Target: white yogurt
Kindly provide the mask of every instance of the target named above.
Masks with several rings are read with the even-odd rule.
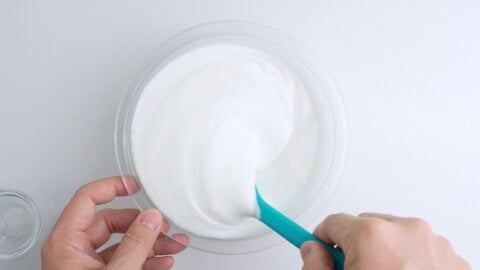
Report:
[[[180,54],[159,70],[146,86],[138,102],[132,127],[132,144],[134,165],[143,188],[152,202],[174,223],[181,228],[198,236],[222,239],[233,239],[249,237],[264,232],[263,225],[251,217],[257,214],[255,191],[257,185],[265,199],[282,211],[288,211],[311,185],[309,176],[316,158],[319,135],[319,125],[308,95],[301,81],[294,71],[270,54],[248,46],[223,43],[217,43],[194,48]]]

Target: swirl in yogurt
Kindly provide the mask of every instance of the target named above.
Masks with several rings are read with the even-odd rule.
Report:
[[[135,168],[142,186],[150,199],[171,221],[181,228],[198,236],[221,239],[235,239],[248,237],[262,233],[263,226],[250,217],[257,215],[255,192],[256,184],[265,198],[281,211],[287,211],[309,185],[309,173],[315,161],[318,141],[318,122],[308,95],[300,79],[292,69],[269,53],[244,45],[217,43],[194,48],[177,55],[156,73],[145,87],[135,110],[131,141]]]

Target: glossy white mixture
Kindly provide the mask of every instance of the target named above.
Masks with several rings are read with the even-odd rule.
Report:
[[[184,52],[172,60],[155,75],[147,85],[136,108],[132,130],[132,146],[135,167],[142,185],[152,202],[175,224],[185,230],[199,236],[224,239],[243,238],[262,233],[263,225],[250,217],[256,215],[255,183],[266,199],[282,211],[287,211],[309,186],[309,175],[315,160],[319,134],[317,120],[307,93],[300,80],[292,70],[273,56],[251,47],[224,43],[205,45]]]

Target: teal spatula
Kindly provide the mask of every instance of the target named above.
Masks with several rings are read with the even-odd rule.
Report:
[[[315,241],[320,243],[328,252],[332,257],[334,264],[334,270],[343,270],[345,257],[343,252],[339,249],[333,246],[328,244],[315,236],[268,204],[261,196],[257,188],[256,189],[256,196],[259,209],[259,220],[272,229],[292,244],[299,248],[300,248],[302,244],[308,241]]]

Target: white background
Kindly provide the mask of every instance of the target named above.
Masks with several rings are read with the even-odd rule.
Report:
[[[194,25],[218,19],[247,19],[275,26],[294,36],[316,52],[330,69],[342,92],[350,123],[350,155],[344,179],[329,207],[329,212],[346,212],[357,214],[363,211],[377,211],[409,216],[420,216],[430,222],[434,230],[450,239],[457,252],[469,260],[474,269],[480,267],[479,247],[480,235],[479,189],[480,165],[480,2],[475,0],[427,1],[410,0],[398,1],[358,1],[348,0],[326,1],[182,1],[133,1],[103,0],[68,1],[0,0],[0,187],[20,188],[38,197],[50,216],[46,218],[47,229],[76,188],[91,180],[116,174],[113,143],[114,116],[120,97],[131,77],[148,54],[165,39],[179,31]],[[176,269],[301,269],[301,262],[297,250],[285,244],[260,253],[238,256],[220,256],[190,250],[177,257]],[[21,259],[0,263],[0,269],[40,269],[38,244]],[[134,206],[128,199],[123,199],[115,206]]]

